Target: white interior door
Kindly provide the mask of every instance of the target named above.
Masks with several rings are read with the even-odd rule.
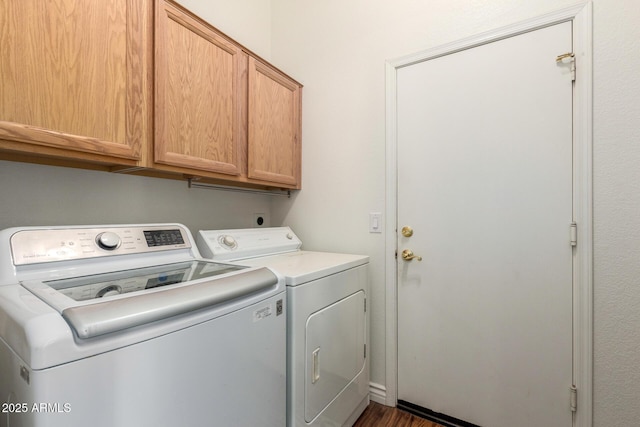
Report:
[[[572,221],[572,81],[569,67],[555,62],[555,56],[572,51],[572,30],[570,21],[400,68],[397,73],[398,219],[398,399],[484,427],[571,426],[569,391],[572,381],[572,248],[570,244],[570,225]],[[400,253],[408,248],[423,260],[404,261]],[[405,226],[413,227],[413,235],[405,238],[400,231]]]

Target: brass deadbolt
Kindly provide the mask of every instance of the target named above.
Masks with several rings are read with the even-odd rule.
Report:
[[[404,226],[401,230],[401,234],[405,237],[411,237],[413,234],[413,229],[409,226]]]

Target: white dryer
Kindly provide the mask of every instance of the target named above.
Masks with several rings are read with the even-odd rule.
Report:
[[[368,332],[367,298],[368,290],[368,256],[306,251],[301,250],[302,243],[288,226],[275,228],[200,231],[196,239],[202,255],[217,261],[232,261],[255,267],[269,267],[285,277],[287,293],[287,423],[288,427],[311,426],[351,426],[369,404],[369,366],[367,354]]]

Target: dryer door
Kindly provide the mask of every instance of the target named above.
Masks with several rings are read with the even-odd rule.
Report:
[[[305,387],[305,421],[310,422],[328,406],[336,396],[342,392],[349,384],[365,368],[365,341],[366,331],[364,302],[366,294],[361,290],[314,313],[308,318],[306,326],[306,364]]]

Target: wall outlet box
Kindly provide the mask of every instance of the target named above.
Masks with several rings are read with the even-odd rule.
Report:
[[[254,213],[253,216],[253,220],[252,227],[257,228],[268,227],[269,225],[269,219],[267,214],[265,213]]]

